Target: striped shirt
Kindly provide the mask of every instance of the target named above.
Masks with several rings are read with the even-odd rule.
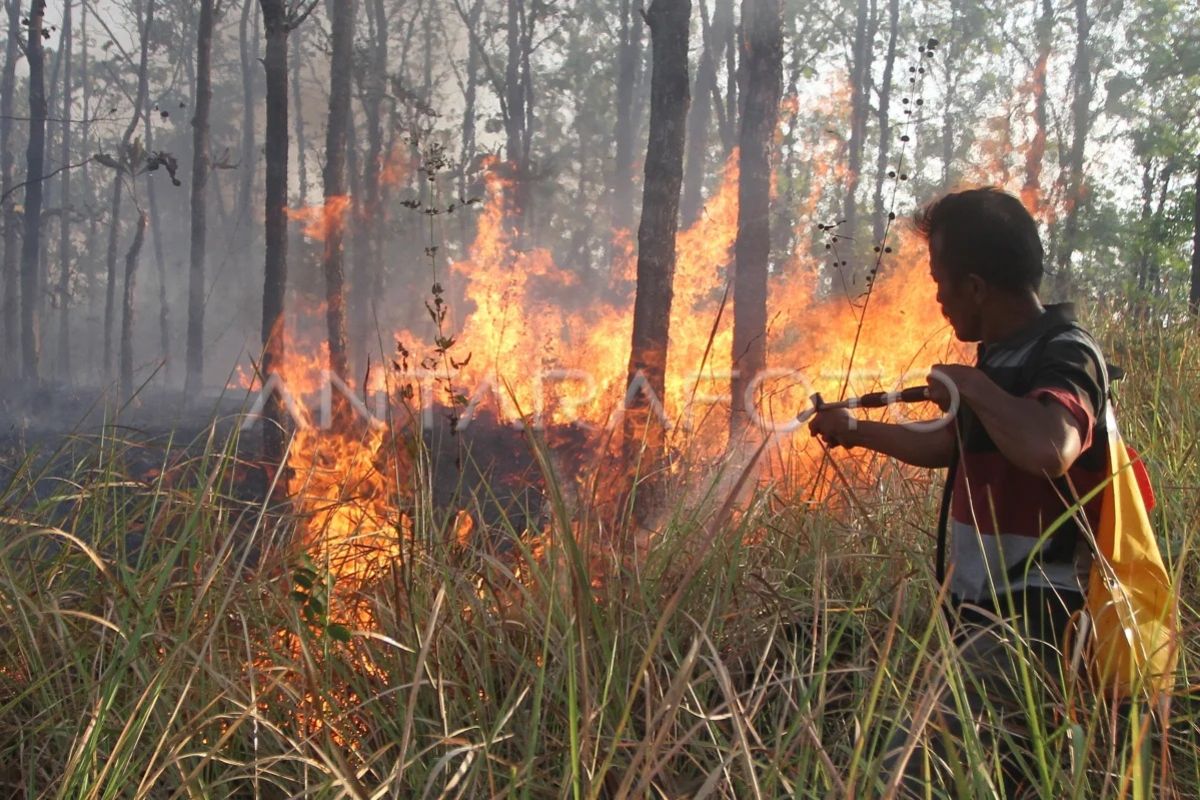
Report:
[[[1036,587],[1083,592],[1091,562],[1091,551],[1078,526],[1084,521],[1073,519],[1039,544],[1046,530],[1069,506],[1103,481],[1107,465],[1105,415],[1107,376],[1099,347],[1088,333],[1076,326],[1071,305],[1048,305],[1044,314],[1020,332],[1002,342],[979,346],[977,367],[1003,389],[1015,395],[1062,405],[1079,423],[1084,435],[1083,450],[1065,477],[1075,496],[1065,504],[1053,480],[1018,469],[1002,455],[980,422],[966,403],[959,411],[957,421],[963,452],[955,475],[950,508],[951,575],[950,590],[957,601],[987,603],[1007,592]],[[1083,507],[1085,523],[1094,529],[1099,520],[1099,498]],[[1039,551],[1026,570],[1026,562],[1035,550]]]

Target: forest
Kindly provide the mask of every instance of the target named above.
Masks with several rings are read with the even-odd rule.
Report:
[[[892,744],[925,769],[920,796],[1200,797],[1200,706],[1195,697],[1197,574],[1190,558],[1200,512],[1200,360],[1200,13],[1183,0],[427,0],[3,0],[0,94],[0,790],[16,797],[908,797]],[[1017,198],[1034,218],[1045,252],[1041,299],[1071,304],[1122,377],[1111,392],[1124,439],[1137,447],[1158,499],[1145,512],[1174,601],[1170,684],[1125,699],[1037,681],[1025,650],[1014,695],[1031,715],[1035,693],[1049,692],[1053,713],[1022,735],[1015,768],[981,726],[957,733],[950,755],[940,751],[939,697],[972,705],[971,675],[937,606],[947,598],[936,525],[944,475],[867,449],[830,446],[805,425],[825,402],[925,385],[932,364],[974,364],[975,344],[955,338],[914,215],[944,194],[991,185]],[[864,419],[936,425],[937,409],[893,397]]]

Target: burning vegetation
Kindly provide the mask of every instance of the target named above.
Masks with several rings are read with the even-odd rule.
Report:
[[[3,344],[0,446],[0,794],[34,797],[649,797],[896,796],[891,745],[939,741],[932,698],[970,686],[930,573],[930,512],[939,478],[868,451],[828,448],[801,424],[816,392],[831,400],[924,385],[931,364],[971,361],[942,314],[925,244],[906,220],[924,200],[957,188],[993,183],[1022,198],[1041,226],[1054,295],[1083,300],[1107,349],[1143,380],[1122,389],[1122,420],[1169,491],[1154,517],[1189,619],[1198,597],[1190,561],[1200,477],[1187,442],[1200,438],[1193,319],[1200,305],[1200,183],[1193,184],[1200,86],[1189,66],[1200,46],[1186,3],[1040,4],[1027,8],[858,0],[815,11],[779,0],[336,0],[143,0],[109,4],[4,0],[0,23],[8,37],[0,82]],[[1111,748],[1105,735],[1129,720],[1122,709],[1067,692],[1049,733],[1037,730],[1025,788],[1042,796],[1189,796],[1200,780],[1191,689],[1181,677],[1178,691]],[[965,730],[958,754],[938,764],[963,796],[995,797],[1006,774],[981,732]],[[871,418],[932,418],[927,403],[864,413]],[[1191,636],[1181,644],[1182,676],[1199,655]]]

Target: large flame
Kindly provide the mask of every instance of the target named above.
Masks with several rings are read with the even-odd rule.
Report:
[[[614,234],[613,262],[605,272],[576,272],[556,264],[549,250],[523,246],[507,224],[505,194],[510,188],[498,169],[487,173],[487,198],[466,257],[451,267],[447,298],[462,296],[466,302],[425,330],[398,331],[397,338],[414,355],[408,372],[387,375],[388,402],[379,419],[325,427],[306,410],[322,392],[355,394],[354,387],[328,386],[326,345],[291,340],[280,376],[300,412],[288,459],[287,488],[301,511],[303,540],[315,562],[327,565],[345,586],[354,590],[409,553],[413,523],[406,510],[412,471],[398,425],[388,425],[398,407],[454,406],[466,426],[486,407],[501,420],[588,429],[597,451],[622,411],[632,326],[633,238],[627,231]],[[770,464],[800,482],[814,475],[822,452],[805,431],[794,431],[794,420],[814,390],[830,397],[923,382],[930,364],[960,356],[938,309],[922,243],[912,233],[893,233],[879,257],[874,284],[841,282],[812,254],[814,242],[802,236],[798,251],[772,273],[768,317],[768,379],[760,385],[756,404],[761,426],[783,445]],[[738,154],[732,154],[700,219],[679,235],[664,404],[677,444],[706,459],[728,449],[728,389],[732,341],[732,300],[727,290],[737,230]],[[305,211],[306,234],[318,239],[344,218],[350,199],[335,198],[335,204]],[[810,195],[796,201],[809,220],[817,201]],[[311,324],[292,327],[321,330],[319,309],[310,309]],[[381,388],[382,373],[376,372],[368,398]],[[460,519],[454,532],[461,537],[470,528]],[[427,374],[415,375],[414,365],[423,365]]]

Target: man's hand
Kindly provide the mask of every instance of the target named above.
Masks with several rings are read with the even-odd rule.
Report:
[[[960,403],[962,396],[969,393],[970,389],[984,374],[976,368],[959,364],[939,364],[933,366],[927,379],[930,401],[935,403],[944,412]]]
[[[857,428],[858,422],[847,409],[834,409],[825,411],[818,411],[815,417],[809,422],[809,430],[812,435],[820,437],[827,446],[852,448],[858,443],[853,440],[853,435]]]

